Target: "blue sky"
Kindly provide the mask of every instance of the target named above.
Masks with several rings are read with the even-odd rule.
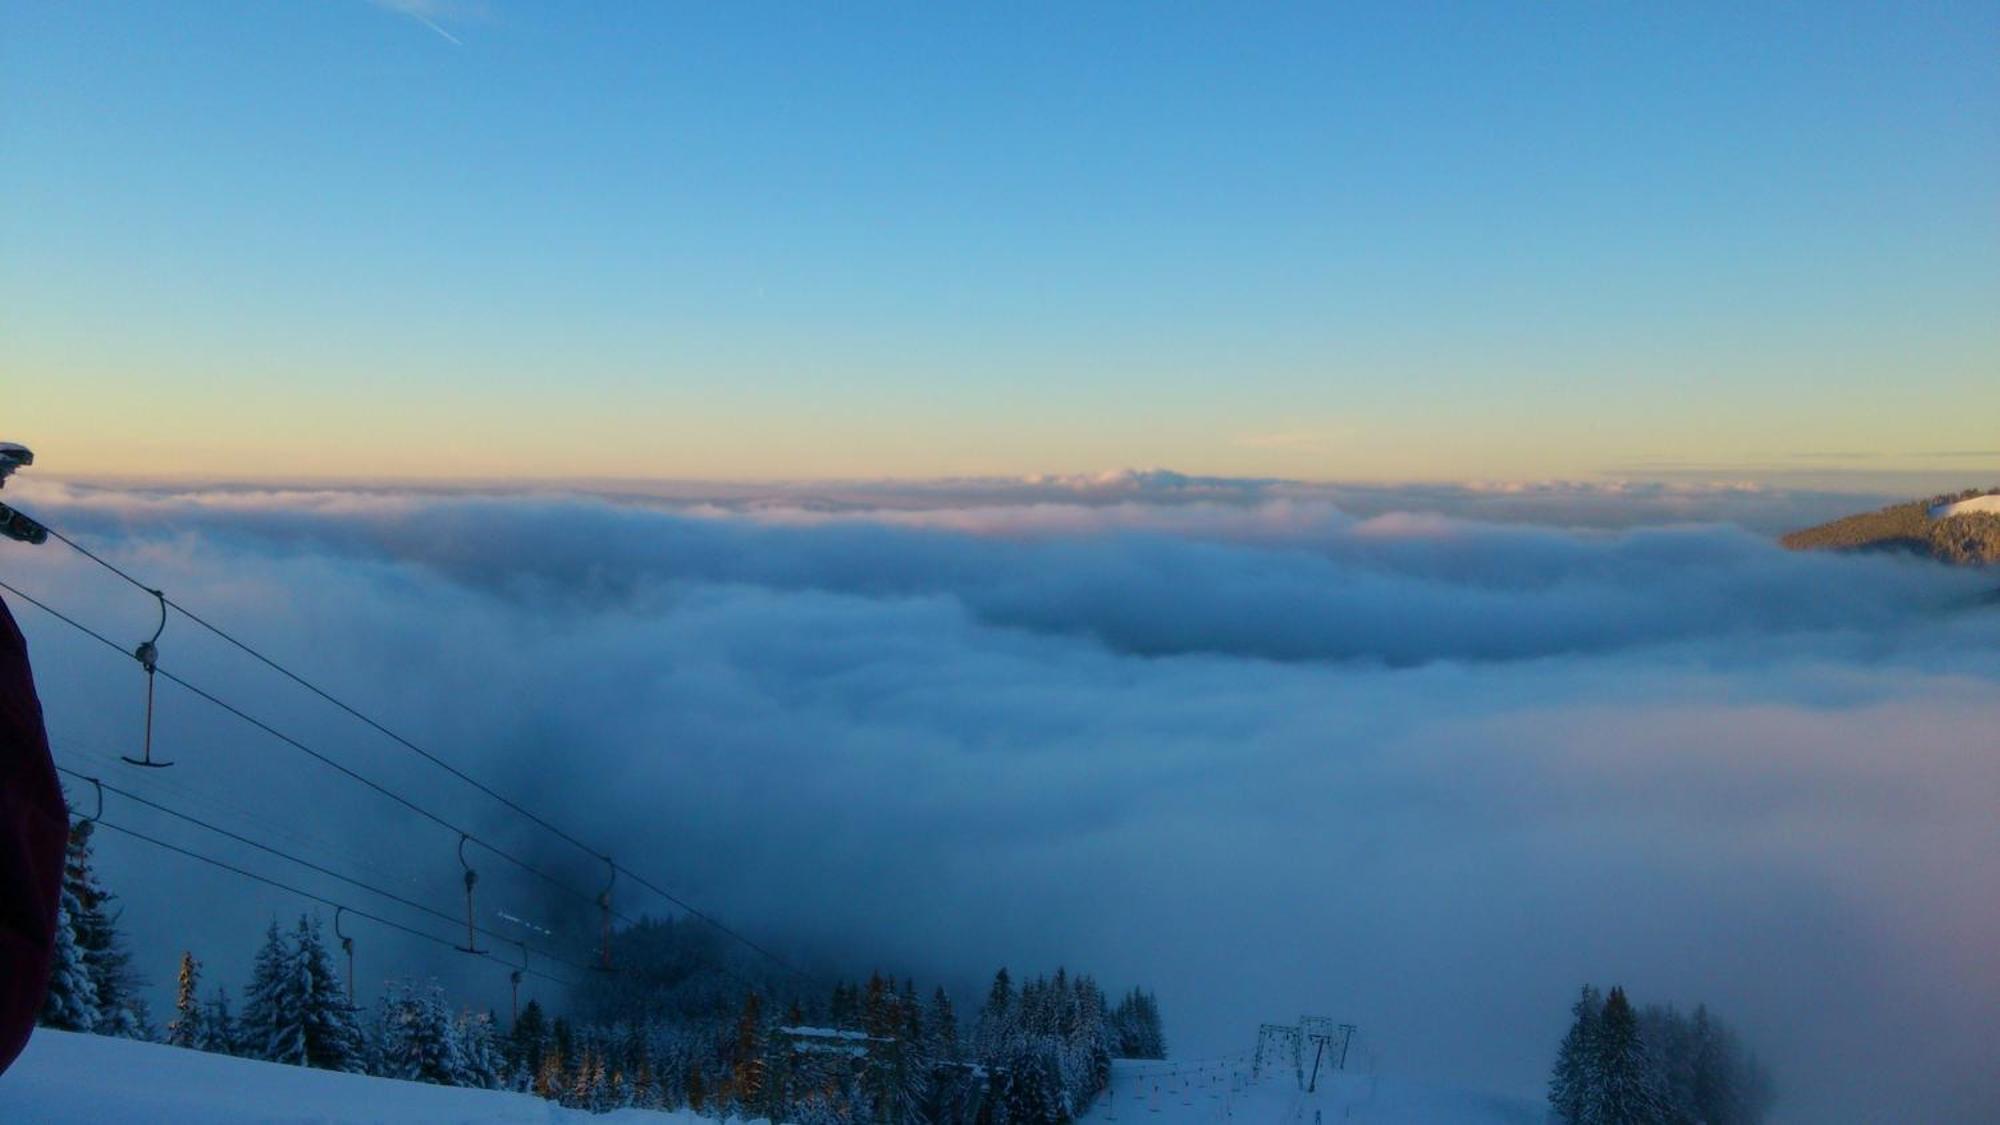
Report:
[[[438,3],[3,3],[0,80],[0,400],[9,429],[57,473],[516,476],[533,440],[533,471],[576,476],[791,477],[1076,471],[1128,465],[1325,478],[1525,477],[1603,473],[2000,472],[2000,15],[1988,5],[1774,7],[1090,5],[928,6]]]

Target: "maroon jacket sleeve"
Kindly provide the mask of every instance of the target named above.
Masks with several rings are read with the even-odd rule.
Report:
[[[28,1040],[45,997],[53,945],[68,826],[67,811],[54,768],[24,639],[5,604],[0,602],[0,1072],[10,1066]]]

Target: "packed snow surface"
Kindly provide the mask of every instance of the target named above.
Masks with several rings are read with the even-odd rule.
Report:
[[[1427,1085],[1352,1071],[1322,1070],[1309,1093],[1289,1064],[1257,1076],[1248,1055],[1185,1062],[1122,1060],[1113,1063],[1112,1087],[1081,1120],[1083,1125],[1334,1125],[1350,1121],[1385,1125],[1542,1125],[1546,1107],[1540,1102]]]
[[[1941,519],[1956,515],[1981,513],[2000,515],[2000,495],[1985,495],[1936,506],[1928,511],[1931,519]]]
[[[443,1087],[272,1064],[123,1039],[40,1030],[16,1064],[0,1077],[0,1121],[11,1123],[131,1122],[149,1125],[237,1125],[241,1123],[560,1123],[564,1125],[714,1125],[694,1114],[627,1110],[595,1116],[523,1094]],[[1257,1077],[1247,1055],[1187,1062],[1116,1060],[1111,1087],[1082,1119],[1083,1125],[1328,1125],[1343,1121],[1383,1125],[1539,1125],[1544,1115],[1541,1103],[1432,1086],[1355,1072],[1324,1071],[1308,1093],[1288,1066]]]
[[[159,1044],[38,1029],[24,1053],[0,1078],[0,1122],[39,1125],[77,1122],[158,1125],[228,1125],[272,1123],[512,1123],[714,1125],[690,1114],[627,1110],[601,1116],[568,1109],[528,1094],[445,1087],[302,1068],[216,1055]]]

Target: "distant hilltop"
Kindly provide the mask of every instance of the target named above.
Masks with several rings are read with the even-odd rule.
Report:
[[[1975,489],[1892,505],[1873,512],[1856,514],[1786,535],[1780,542],[1790,549],[1875,550],[1903,550],[1957,565],[1982,565],[2000,563],[2000,489]]]
[[[1939,520],[1958,515],[1979,514],[1991,514],[2000,515],[2000,491],[1972,496],[1968,498],[1937,504],[1929,509],[1928,514],[1932,520]]]

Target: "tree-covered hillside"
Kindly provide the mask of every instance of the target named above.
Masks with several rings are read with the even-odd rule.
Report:
[[[1978,513],[1964,513],[1933,520],[1929,512],[1940,505],[1984,495],[2000,495],[2000,489],[1974,489],[1891,505],[1876,511],[1854,515],[1786,535],[1781,543],[1790,549],[1877,550],[1905,550],[1956,565],[1979,565],[2000,562],[2000,516]]]

